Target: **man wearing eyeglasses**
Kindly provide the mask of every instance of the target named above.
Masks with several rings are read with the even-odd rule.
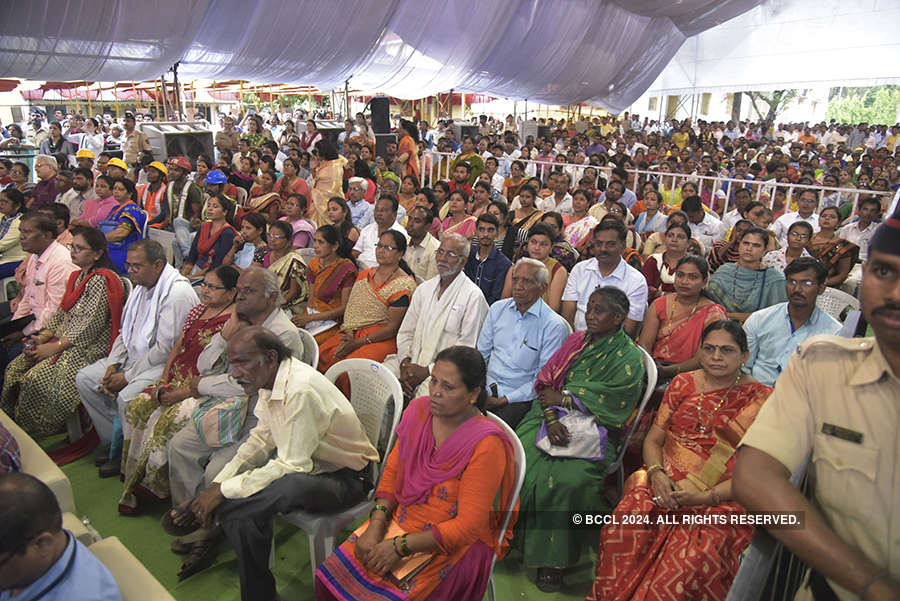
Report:
[[[383,363],[400,379],[406,397],[412,398],[426,394],[431,368],[438,353],[443,349],[458,345],[474,347],[482,324],[489,308],[480,289],[462,271],[469,254],[470,242],[462,235],[450,233],[444,235],[434,254],[437,274],[417,287],[397,334],[397,354],[388,356]],[[430,214],[430,210],[417,206],[411,213],[411,220],[424,211]]]
[[[118,585],[109,570],[80,542],[69,531],[62,529],[62,516],[58,502],[48,486],[33,476],[22,473],[0,474],[0,600],[83,601],[122,601]]]
[[[57,161],[53,156],[40,154],[35,157],[34,164],[34,170],[39,180],[32,192],[32,198],[29,207],[32,210],[36,210],[46,204],[54,202],[58,193],[56,186],[56,176],[59,168]]]
[[[743,368],[760,382],[772,387],[796,348],[807,339],[818,334],[837,334],[841,327],[839,322],[816,306],[816,298],[825,291],[828,270],[820,260],[807,256],[796,259],[785,267],[787,302],[776,304],[751,314],[744,325],[748,340],[749,356]]]

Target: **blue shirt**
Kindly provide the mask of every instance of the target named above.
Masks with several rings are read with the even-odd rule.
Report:
[[[117,583],[107,568],[80,542],[67,531],[68,544],[60,558],[38,579],[14,596],[8,590],[0,592],[0,601],[98,601],[122,601]]]
[[[636,194],[628,188],[625,188],[623,195],[618,201],[626,205],[629,210],[636,204],[637,200]],[[603,203],[606,199],[606,195],[605,190],[598,199],[598,203]]]
[[[747,319],[744,325],[748,340],[749,354],[744,370],[752,375],[756,380],[768,386],[774,386],[776,380],[786,366],[791,355],[800,344],[811,337],[820,334],[836,335],[841,328],[841,324],[816,306],[808,321],[796,330],[792,332],[792,325],[788,312],[788,302],[782,302],[752,313]]]
[[[348,200],[347,203],[350,210],[351,220],[354,226],[361,230],[366,226],[374,222],[374,205],[363,199],[356,203]]]
[[[542,299],[538,299],[523,315],[517,310],[513,298],[499,300],[491,306],[478,338],[477,346],[487,364],[487,385],[497,384],[497,397],[506,397],[509,403],[528,402],[536,397],[534,383],[538,372],[558,349],[569,334],[568,325],[562,317],[550,309]]]
[[[478,254],[479,250],[478,245],[473,244],[468,260],[464,267],[464,272],[482,291],[489,306],[500,299],[508,270],[511,266],[511,262],[495,245],[485,261],[480,261]]]

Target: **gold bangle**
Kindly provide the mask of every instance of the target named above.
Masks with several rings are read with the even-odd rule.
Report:
[[[661,471],[665,471],[664,470],[663,466],[657,463],[649,466],[646,469],[647,476],[648,478],[654,474],[657,470]]]

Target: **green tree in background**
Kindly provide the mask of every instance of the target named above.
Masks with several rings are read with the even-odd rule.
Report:
[[[826,114],[828,120],[834,119],[840,123],[856,123],[865,122],[871,124],[894,124],[897,120],[898,105],[900,107],[900,85],[885,85],[884,86],[853,88],[832,88],[829,95],[829,102]]]

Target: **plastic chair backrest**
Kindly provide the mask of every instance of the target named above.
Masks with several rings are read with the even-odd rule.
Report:
[[[133,284],[131,280],[127,277],[123,276],[119,276],[122,282],[124,291],[123,296],[123,306],[127,300],[133,290]]]
[[[514,508],[524,481],[526,469],[526,458],[524,448],[519,438],[511,427],[499,417],[489,411],[484,414],[492,420],[504,430],[513,447],[515,459],[516,476],[512,496],[504,518],[500,532],[499,542],[502,544],[504,538],[504,534],[508,526]],[[491,567],[491,574],[496,560],[496,555],[493,556]]]
[[[303,354],[302,358],[303,362],[315,368],[317,367],[319,359],[319,346],[313,334],[303,328],[298,328],[299,333],[303,349]]]
[[[631,438],[639,424],[642,415],[655,389],[658,376],[657,366],[652,356],[642,347],[638,346],[642,354],[646,377],[646,385],[643,396],[635,416],[627,430],[626,434],[622,442],[619,455],[609,467],[607,471],[607,475],[623,469],[624,456]],[[620,473],[619,484],[619,496],[621,496],[621,486],[622,476]]]
[[[162,245],[165,251],[167,263],[174,264],[174,246],[176,243],[176,238],[174,232],[171,232],[157,228],[148,228],[148,235],[149,238],[158,242]]]
[[[147,211],[142,209],[140,210],[144,217],[144,225],[141,233],[141,237],[145,239],[148,238],[149,232],[149,225],[150,217]]]
[[[837,288],[827,287],[823,293],[818,297],[816,303],[819,308],[827,313],[838,321],[842,321],[841,315],[845,308],[849,307],[855,310],[860,308],[859,300],[851,295]]]
[[[237,189],[237,204],[242,207],[245,207],[248,196],[247,190],[242,187],[238,186]]]
[[[381,461],[373,465],[373,482],[377,484],[388,454],[393,445],[403,406],[403,394],[401,385],[397,379],[384,365],[367,359],[355,358],[339,361],[326,371],[324,376],[333,382],[346,373],[350,384],[350,401],[370,441],[378,451]],[[374,494],[374,488],[369,494]]]

